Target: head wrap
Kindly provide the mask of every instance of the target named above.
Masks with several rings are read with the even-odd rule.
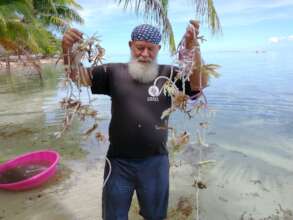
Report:
[[[155,44],[159,44],[161,40],[161,34],[158,28],[148,24],[143,24],[134,28],[132,32],[131,37],[132,41],[146,41]]]

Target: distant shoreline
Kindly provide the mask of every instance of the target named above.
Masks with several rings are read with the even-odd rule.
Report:
[[[33,71],[33,67],[34,68],[30,61],[25,61],[27,60],[22,61],[18,59],[11,59],[9,62],[10,68],[10,73],[16,73],[20,70],[24,69],[29,71],[28,72],[31,74],[32,73],[36,73],[37,75],[37,71]],[[48,57],[44,58],[36,58],[32,60],[41,66],[45,64],[56,64],[57,60],[58,61],[58,57]],[[2,59],[0,62],[0,74],[5,74],[9,73],[8,71],[7,73],[7,63]],[[59,62],[63,63],[62,62],[62,60],[59,60]],[[26,72],[28,71],[23,71]]]

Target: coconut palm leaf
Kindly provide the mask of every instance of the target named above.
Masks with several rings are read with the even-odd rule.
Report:
[[[156,23],[162,27],[163,33],[163,41],[169,40],[169,44],[170,50],[173,53],[176,49],[174,36],[172,26],[168,17],[168,6],[169,0],[115,0],[119,5],[123,5],[125,9],[130,8],[134,10],[137,14],[143,12],[143,15]],[[203,18],[205,22],[207,22],[214,35],[217,32],[221,31],[220,22],[216,11],[214,5],[213,0],[192,0],[196,7],[196,13],[198,17]]]
[[[220,65],[214,64],[203,64],[201,67],[201,73],[205,74],[206,75],[216,77],[216,78],[220,76],[220,74],[216,71],[219,67],[220,69]]]
[[[130,8],[134,8],[134,10],[138,15],[141,11],[142,12],[145,18],[149,20],[153,21],[162,27],[163,33],[163,40],[165,43],[167,39],[168,40],[171,53],[174,53],[176,50],[175,40],[171,23],[167,15],[168,8],[168,0],[116,0],[118,4],[122,4],[124,5],[124,9]]]
[[[213,34],[214,34],[217,32],[221,32],[221,28],[220,21],[218,16],[214,5],[213,0],[193,0],[193,1],[196,6],[196,11],[197,15],[204,19],[208,24]]]
[[[73,21],[80,23],[84,22],[77,12],[81,7],[77,4],[75,0],[0,0],[0,44],[7,50],[13,51],[22,50],[35,53],[51,54],[59,50],[60,46],[60,42],[56,38],[48,29],[52,30],[52,27],[61,32],[67,25]]]
[[[36,15],[39,19],[45,26],[49,26],[54,28],[59,31],[63,31],[71,22],[81,23],[85,22],[83,20],[78,13],[76,9],[81,9],[81,6],[78,4],[73,0],[33,0],[35,9]]]
[[[29,19],[33,19],[33,6],[31,0],[1,0],[0,3],[0,15],[1,15],[6,18],[13,17],[17,17]]]

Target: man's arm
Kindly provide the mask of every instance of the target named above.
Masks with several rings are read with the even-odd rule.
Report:
[[[199,91],[206,87],[208,82],[208,77],[206,74],[202,74],[201,71],[201,67],[202,63],[200,51],[199,44],[197,37],[199,33],[199,22],[192,20],[190,22],[191,26],[190,24],[185,34],[186,45],[186,49],[190,50],[195,49],[193,59],[193,64],[191,69],[192,73],[190,76],[190,81],[191,89],[194,91]]]
[[[79,63],[75,65],[70,65],[73,64],[74,57],[74,54],[72,54],[72,48],[74,44],[83,40],[82,35],[84,34],[77,30],[78,29],[71,28],[66,31],[63,37],[62,42],[63,57],[66,73],[68,74],[69,78],[73,80],[73,81],[77,81],[81,83],[81,85],[86,86],[91,86],[92,84],[90,74],[88,70],[80,63]]]

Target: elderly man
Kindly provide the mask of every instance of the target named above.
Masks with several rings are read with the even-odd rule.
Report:
[[[161,113],[171,105],[171,98],[163,95],[155,96],[148,90],[158,75],[170,76],[171,70],[170,65],[158,65],[156,60],[160,47],[161,35],[159,30],[155,27],[144,23],[134,28],[129,45],[132,57],[128,63],[111,63],[98,66],[91,70],[83,68],[81,64],[78,68],[82,74],[83,82],[91,87],[92,93],[109,95],[112,99],[112,104],[111,108],[112,116],[109,128],[109,136],[110,144],[107,156],[111,160],[112,170],[109,180],[103,189],[102,201],[103,205],[103,220],[127,220],[134,191],[136,192],[140,208],[140,214],[147,220],[162,220],[166,218],[169,192],[169,163],[166,145],[168,133],[167,129],[156,129],[167,125],[168,119],[161,120]],[[185,90],[188,95],[194,95],[205,85],[198,73],[199,69],[194,69],[190,82],[185,84]],[[75,29],[70,29],[64,34],[62,45],[64,53],[70,50],[73,44],[82,39],[82,33]],[[188,48],[198,44],[194,33],[198,33],[199,26],[192,22],[193,26],[188,26],[185,36],[189,43]],[[72,69],[70,74],[74,80],[76,70]],[[105,169],[105,177],[110,169],[106,164]],[[200,53],[196,52],[196,59],[200,61]],[[68,58],[66,54],[63,62],[68,63]],[[177,85],[182,87],[179,80]]]

